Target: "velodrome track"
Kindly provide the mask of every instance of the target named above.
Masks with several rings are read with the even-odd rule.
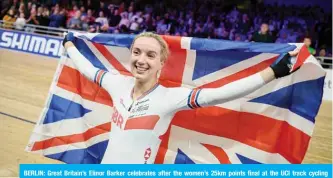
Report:
[[[0,49],[0,139],[0,177],[8,176],[17,177],[19,164],[24,163],[61,163],[38,155],[25,152],[24,150],[34,126],[44,105],[53,76],[57,66],[57,60],[50,58],[37,55],[14,51],[4,49]],[[332,102],[327,102],[323,101],[320,111],[316,119],[316,125],[312,139],[306,156],[303,163],[332,163]]]

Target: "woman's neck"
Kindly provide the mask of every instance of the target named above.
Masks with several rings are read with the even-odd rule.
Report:
[[[155,80],[152,80],[144,82],[136,81],[135,85],[133,89],[133,100],[136,100],[146,92],[148,91],[156,85],[157,81],[157,79],[153,79]]]

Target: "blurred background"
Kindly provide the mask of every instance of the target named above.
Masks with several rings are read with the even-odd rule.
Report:
[[[222,0],[170,0],[166,1],[152,0],[105,0],[101,1],[83,0],[2,0],[0,4],[2,24],[4,28],[40,33],[47,31],[52,35],[61,35],[61,29],[69,29],[81,31],[105,33],[116,33],[135,34],[145,31],[154,31],[160,34],[182,36],[219,39],[250,42],[250,41],[270,43],[288,43],[305,42],[312,54],[317,56],[326,57],[332,57],[332,0]]]

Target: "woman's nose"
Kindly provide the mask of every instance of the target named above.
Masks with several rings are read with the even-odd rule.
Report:
[[[145,58],[144,54],[141,54],[138,59],[139,64],[140,63],[144,63],[145,62]]]

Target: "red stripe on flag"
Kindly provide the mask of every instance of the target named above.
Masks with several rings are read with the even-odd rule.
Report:
[[[111,123],[104,123],[106,124],[102,124],[93,128],[91,128],[84,132],[79,134],[75,134],[66,136],[53,137],[53,138],[37,142],[35,142],[31,151],[36,151],[53,147],[57,146],[70,144],[79,142],[83,142],[88,140],[93,137],[109,132],[110,132],[111,128]]]
[[[169,139],[171,129],[170,125],[168,129],[164,134],[159,137],[161,139],[161,143],[158,150],[154,163],[155,164],[163,164],[164,162],[165,156],[168,149]]]
[[[161,74],[159,80],[161,85],[168,87],[177,87],[181,86],[182,82],[183,74],[185,67],[186,59],[186,55],[187,53],[185,49],[181,49],[181,37],[167,36],[162,36],[169,46],[170,54],[161,72]]]
[[[265,69],[271,65],[277,58],[277,56],[270,59],[264,61],[255,65],[238,72],[231,75],[215,81],[204,85],[202,86],[199,87],[201,88],[215,88],[220,87],[227,84],[238,80],[249,76],[257,73]]]
[[[183,75],[185,68],[187,54],[187,50],[181,48],[181,37],[169,36],[162,36],[164,40],[168,43],[170,54],[166,62],[165,63],[160,75],[159,80],[160,84],[167,87],[181,87]],[[171,126],[171,124],[165,134],[160,136],[161,140],[162,140],[154,163],[157,164],[162,164],[164,163],[165,155],[168,149],[169,138]]]
[[[309,136],[286,122],[273,119],[262,115],[244,112],[240,112],[218,107],[208,107],[195,110],[180,111],[176,114],[172,124],[191,130],[197,131],[209,135],[215,135],[235,140],[267,152],[280,154],[292,163],[301,163],[305,155],[310,138]]]
[[[224,150],[220,147],[218,147],[213,145],[205,144],[201,144],[205,147],[218,159],[221,164],[231,164],[231,163],[228,156]]]
[[[146,116],[134,118],[127,120],[124,130],[129,130],[138,129],[153,130],[156,124],[160,118],[158,115],[149,115],[151,116]]]
[[[79,95],[83,98],[92,101],[102,104],[113,106],[112,100],[110,96],[105,89],[104,89],[100,87],[95,83],[89,80],[78,71],[72,68],[67,66],[63,66],[63,68],[59,77],[58,81],[57,86],[69,91],[75,93]]]
[[[311,54],[310,53],[305,45],[303,45],[300,50],[298,54],[296,60],[297,58],[296,62],[293,67],[292,71],[293,71],[302,65],[305,61]]]
[[[111,65],[123,75],[130,76],[134,76],[118,61],[104,45],[96,43],[92,43],[103,55],[111,64]]]

